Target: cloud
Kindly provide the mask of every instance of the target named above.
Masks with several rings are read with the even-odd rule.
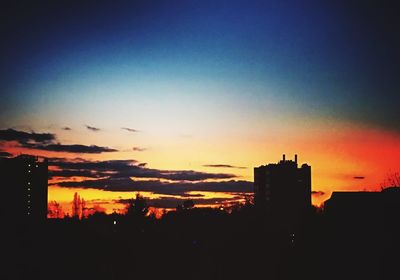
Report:
[[[56,138],[55,134],[49,133],[40,133],[19,131],[12,129],[8,129],[6,130],[0,130],[0,141],[15,141],[19,143],[22,147],[39,150],[53,151],[57,152],[80,153],[96,154],[106,152],[114,152],[118,150],[112,148],[93,145],[88,145],[74,144],[66,145],[56,142]]]
[[[61,129],[68,131],[73,130],[69,127],[64,127]]]
[[[132,128],[124,127],[122,127],[120,128],[129,132],[138,132],[140,131]]]
[[[89,130],[94,131],[92,132],[97,132],[101,130],[100,128],[95,127],[87,125],[84,126]]]
[[[12,129],[8,129],[6,130],[0,130],[0,140],[7,141],[16,141],[20,143],[49,143],[54,142],[56,138],[54,134],[48,133],[40,133],[30,132],[19,131]]]
[[[325,192],[321,191],[313,191],[310,193],[314,196],[321,196],[325,195]]]
[[[203,167],[221,168],[232,168],[241,169],[245,169],[248,167],[243,167],[230,165],[226,164],[205,164],[207,165],[203,165]]]
[[[58,158],[54,160],[50,159],[50,165],[56,166],[61,168],[75,170],[87,170],[97,172],[107,172],[108,175],[113,178],[128,178],[132,177],[141,178],[149,178],[164,179],[174,181],[201,181],[211,179],[231,179],[236,177],[236,175],[224,173],[209,173],[190,170],[167,170],[153,169],[145,167],[145,164],[137,162],[136,160],[121,160],[99,161],[88,161],[80,159],[73,161]]]
[[[144,151],[147,149],[145,148],[137,147],[133,147],[132,150],[135,151],[140,151],[138,152]]]
[[[354,176],[353,179],[362,180],[366,178],[363,176]]]
[[[89,188],[112,191],[143,191],[152,192],[160,194],[179,195],[192,191],[223,192],[248,193],[253,191],[253,183],[248,181],[238,181],[234,180],[214,182],[163,182],[159,180],[141,181],[135,181],[129,178],[115,178],[111,177],[95,180],[71,181],[66,181],[57,183],[58,186],[73,188]]]
[[[120,160],[98,161],[91,161],[78,158],[73,160],[62,158],[49,158],[49,166],[57,167],[62,169],[79,170],[85,170],[95,172],[113,172],[122,171],[130,167],[139,163],[135,160]]]
[[[40,144],[25,144],[24,147],[40,150],[59,152],[76,153],[98,154],[100,153],[107,152],[115,152],[119,150],[117,150],[112,148],[93,145],[89,145],[73,144],[69,145],[57,144],[42,145]]]
[[[160,170],[156,170],[160,172],[158,178],[181,181],[200,181],[210,179],[227,179],[231,178],[236,177],[236,175],[223,173],[210,173],[194,171],[190,170],[176,171]]]
[[[208,198],[200,194],[191,195],[189,192],[194,191],[202,191],[220,193],[234,193],[238,194],[249,193],[253,191],[253,183],[248,181],[240,180],[233,180],[236,176],[232,174],[218,173],[211,173],[188,170],[165,170],[148,168],[145,163],[141,163],[135,160],[120,160],[94,161],[78,158],[73,160],[65,158],[49,158],[49,164],[50,168],[49,173],[50,178],[59,177],[58,181],[51,184],[62,187],[73,188],[83,188],[96,189],[110,191],[133,192],[151,192],[163,195],[171,195],[178,196],[178,198],[164,197],[150,202],[152,204],[164,207],[174,207],[182,203],[182,199],[194,199],[196,204],[207,204],[222,203],[230,199],[223,197]],[[71,177],[81,177],[80,180],[71,180]]]
[[[48,175],[49,179],[56,177],[79,177],[98,178],[104,176],[106,176],[107,175],[100,172],[94,172],[87,170],[72,170],[66,169],[64,170],[50,170],[48,171]]]
[[[12,156],[12,154],[4,151],[0,151],[0,157],[8,157]]]

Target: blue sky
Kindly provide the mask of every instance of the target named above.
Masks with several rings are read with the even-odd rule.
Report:
[[[396,30],[390,25],[391,15],[377,4],[335,4],[316,1],[200,1],[134,1],[129,4],[123,2],[115,4],[96,3],[72,4],[65,2],[40,6],[14,8],[19,12],[14,18],[5,18],[5,44],[2,48],[5,58],[2,69],[2,94],[9,110],[3,111],[2,119],[9,119],[30,107],[43,111],[49,107],[74,106],[76,102],[92,102],[94,98],[101,102],[103,96],[117,96],[123,100],[133,95],[139,103],[147,98],[156,99],[166,91],[153,89],[169,85],[179,98],[180,94],[210,96],[209,87],[219,89],[232,99],[241,100],[240,96],[247,95],[258,102],[269,102],[272,98],[278,107],[286,107],[288,112],[349,119],[364,123],[397,129],[396,110],[398,83],[395,79],[399,56],[394,48],[399,39],[389,32]],[[173,88],[174,83],[183,89]]]

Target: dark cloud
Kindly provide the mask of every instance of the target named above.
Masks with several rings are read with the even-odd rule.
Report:
[[[12,156],[12,154],[4,151],[0,151],[0,157],[8,157]]]
[[[242,169],[246,169],[246,167],[235,166],[226,164],[205,164],[207,165],[203,165],[203,167],[221,168],[231,168]]]
[[[313,191],[310,193],[314,196],[321,196],[325,195],[325,192],[321,191]]]
[[[45,144],[48,143],[52,143],[56,138],[54,134],[48,133],[41,133],[29,132],[19,131],[12,129],[9,129],[5,130],[0,130],[0,140],[7,141],[16,141],[22,144],[27,143],[41,143]]]
[[[86,170],[94,172],[106,172],[110,178],[114,178],[114,179],[135,177],[138,178],[148,178],[165,179],[175,181],[201,181],[209,179],[231,179],[236,177],[235,175],[223,173],[209,173],[190,170],[163,170],[147,168],[145,165],[134,160],[121,160],[99,161],[91,161],[79,160],[71,161],[60,159],[56,159],[54,160],[50,160],[50,165],[56,166],[61,168],[73,170]]]
[[[87,170],[75,170],[65,169],[63,170],[49,170],[48,174],[49,178],[50,179],[56,177],[82,177],[97,178],[102,177],[107,175],[100,172],[95,172]]]
[[[237,176],[232,174],[218,173],[209,173],[190,170],[163,170],[147,168],[144,164],[140,163],[135,160],[92,161],[81,159],[70,160],[62,158],[49,159],[49,165],[59,170],[49,172],[51,177],[63,177],[64,181],[58,182],[57,185],[64,187],[69,187],[90,188],[113,191],[146,191],[172,195],[183,195],[190,191],[231,192],[251,192],[253,188],[253,182],[231,180]],[[69,181],[69,177],[76,177],[89,177],[90,179],[79,181]],[[210,179],[232,179],[228,181],[206,181]]]
[[[63,187],[75,188],[89,188],[113,191],[141,191],[154,192],[159,194],[180,195],[192,191],[223,192],[248,193],[253,191],[253,183],[248,181],[234,181],[236,180],[213,182],[164,182],[159,180],[139,181],[132,180],[129,178],[116,178],[110,177],[110,178],[94,180],[84,180],[79,182],[71,181],[60,182],[56,184]]]
[[[132,128],[124,127],[122,127],[120,128],[129,132],[138,132],[140,131]]]
[[[354,176],[353,179],[362,180],[366,178],[363,176]]]
[[[106,152],[115,152],[119,150],[117,150],[112,148],[93,145],[88,145],[90,146],[85,145],[75,144],[70,145],[56,144],[52,144],[48,145],[28,145],[30,146],[27,146],[35,149],[60,152],[77,153],[81,153],[96,154]]]
[[[158,170],[160,173],[158,178],[169,179],[169,180],[180,181],[200,181],[210,179],[227,179],[236,177],[236,175],[223,173],[208,173],[189,170],[179,171]]]
[[[56,138],[55,134],[47,133],[40,133],[19,131],[12,129],[8,129],[6,130],[0,130],[0,141],[15,141],[19,143],[22,147],[33,149],[51,151],[60,152],[77,153],[81,153],[96,154],[106,152],[114,152],[118,150],[112,148],[93,145],[89,145],[73,144],[67,145],[61,144],[56,142]]]
[[[137,160],[120,160],[98,161],[90,161],[78,158],[73,160],[62,158],[51,158],[48,165],[58,167],[62,169],[79,170],[86,170],[96,172],[102,171],[103,172],[115,172],[131,168],[129,167],[138,164]]]
[[[132,151],[139,151],[139,152],[147,150],[145,149],[147,148],[136,147],[131,148],[134,150]]]
[[[178,193],[175,195],[178,195],[182,198],[188,199],[193,198],[200,198],[206,196],[204,195],[199,193],[195,194],[185,193]],[[160,198],[166,198],[169,196],[163,196]],[[173,193],[172,195],[174,195]]]
[[[64,127],[61,129],[68,131],[73,130],[69,127]]]
[[[84,126],[89,130],[96,132],[100,131],[100,128],[95,127],[87,125]]]
[[[145,163],[141,163],[135,160],[124,160],[92,161],[78,158],[73,160],[64,158],[51,158],[48,165],[56,168],[49,171],[50,178],[56,177],[60,177],[61,181],[51,184],[63,187],[74,188],[89,188],[110,191],[137,192],[151,192],[163,195],[172,195],[179,196],[178,198],[164,197],[150,202],[165,207],[175,207],[182,202],[181,199],[194,199],[196,204],[205,204],[222,203],[227,198],[205,198],[200,194],[191,195],[189,192],[194,191],[200,191],[243,194],[252,192],[254,183],[247,181],[233,180],[236,176],[232,174],[218,173],[209,173],[190,170],[164,170],[147,168]],[[80,177],[84,180],[75,181],[71,180],[70,177]]]

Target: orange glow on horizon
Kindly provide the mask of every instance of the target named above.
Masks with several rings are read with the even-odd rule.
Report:
[[[221,132],[211,135],[205,134],[190,138],[170,137],[162,140],[142,134],[138,136],[141,141],[147,141],[152,148],[139,153],[123,147],[123,143],[129,143],[131,135],[124,135],[110,147],[118,147],[119,152],[95,154],[79,154],[36,150],[21,147],[14,142],[2,142],[1,149],[15,155],[28,154],[46,157],[93,160],[135,159],[140,163],[147,163],[146,167],[162,170],[192,170],[211,173],[227,173],[236,175],[235,180],[244,180],[253,181],[253,167],[279,161],[284,152],[290,160],[294,154],[299,154],[299,164],[306,163],[312,167],[312,189],[317,192],[312,198],[313,204],[319,205],[330,196],[331,192],[337,190],[378,190],[388,173],[400,170],[400,135],[396,133],[348,123],[325,120],[293,121],[291,128],[282,128],[264,129],[264,124],[257,123],[253,133],[246,134],[229,132]],[[52,185],[49,189],[48,201],[56,201],[62,205],[64,209],[71,209],[68,205],[72,200],[74,192],[78,191],[88,202],[99,200],[109,202],[100,204],[109,213],[124,206],[115,204],[115,200],[133,198],[136,192],[111,192],[89,189],[62,188]],[[105,133],[101,138],[93,134],[89,135],[96,145],[102,145],[101,141],[113,143],[114,135]],[[214,168],[207,165],[213,163],[223,163],[246,167],[245,169],[233,168]],[[139,192],[150,199],[160,199],[164,197],[183,198],[147,192]],[[96,180],[95,178],[71,177],[68,181]],[[82,142],[71,133],[68,140],[77,144]],[[48,183],[55,184],[62,178],[52,178]],[[213,198],[212,194],[203,193],[203,198]],[[151,178],[132,178],[137,181],[150,180]],[[172,180],[160,179],[167,184]],[[220,199],[224,199],[223,194],[219,193]],[[226,196],[226,200],[235,199]],[[190,192],[194,195],[199,192]]]

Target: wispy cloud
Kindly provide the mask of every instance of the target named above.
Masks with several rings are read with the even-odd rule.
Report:
[[[353,179],[362,180],[366,178],[363,176],[353,176]]]
[[[124,127],[122,127],[120,128],[129,132],[138,132],[140,131],[132,128]]]
[[[73,130],[69,127],[64,127],[61,129],[68,131]]]
[[[97,132],[101,130],[100,128],[95,127],[87,125],[84,126],[89,130],[94,131],[92,132]]]
[[[147,148],[137,147],[136,146],[131,149],[134,151],[139,151],[139,152],[147,150],[145,149]]]
[[[227,164],[205,164],[207,165],[203,165],[203,167],[220,168],[229,168],[242,169],[246,169],[247,167],[236,166]]]

